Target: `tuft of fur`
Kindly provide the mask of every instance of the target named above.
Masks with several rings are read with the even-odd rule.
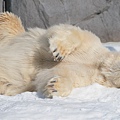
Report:
[[[20,18],[19,18],[15,15],[13,13],[5,12],[4,13],[0,13],[0,46],[3,46],[9,44],[11,41],[11,39],[19,35],[20,34],[24,33],[25,31],[21,21]]]

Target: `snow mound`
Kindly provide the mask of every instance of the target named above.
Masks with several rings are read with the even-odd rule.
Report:
[[[65,119],[72,120],[86,120],[90,119],[91,120],[112,119],[116,119],[116,120],[120,118],[120,93],[120,89],[112,88],[107,88],[102,86],[98,84],[94,84],[86,87],[78,88],[74,89],[72,93],[67,97],[63,98],[59,97],[55,97],[52,99],[46,99],[40,98],[38,97],[36,92],[27,92],[14,96],[5,96],[1,95],[0,98],[0,120],[50,120],[67,120]]]

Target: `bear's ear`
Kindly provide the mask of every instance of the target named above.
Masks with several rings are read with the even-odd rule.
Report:
[[[48,39],[48,41],[50,45],[50,47],[49,47],[51,52],[53,53],[54,59],[56,61],[60,61],[75,50],[81,43],[80,38],[80,32],[78,28],[74,26],[68,25],[57,25],[59,26],[54,26],[50,28],[47,30],[46,35]]]

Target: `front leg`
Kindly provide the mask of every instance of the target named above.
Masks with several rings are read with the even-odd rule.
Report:
[[[46,35],[49,40],[50,47],[49,47],[51,52],[53,53],[54,59],[56,61],[60,61],[65,57],[70,54],[78,47],[81,45],[80,36],[81,38],[80,34],[82,30],[80,28],[70,25],[57,25],[59,26],[54,26],[48,29],[47,34],[48,35]]]

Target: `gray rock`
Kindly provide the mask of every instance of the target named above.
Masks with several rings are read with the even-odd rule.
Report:
[[[12,12],[13,12],[19,16],[20,16],[22,20],[25,27],[35,27],[48,28],[49,26],[61,23],[68,23],[73,25],[80,26],[81,28],[89,30],[93,32],[98,36],[101,38],[102,42],[115,41],[120,41],[120,0],[12,0],[11,7]]]
[[[0,12],[2,12],[3,4],[2,5],[3,0],[0,0]]]

